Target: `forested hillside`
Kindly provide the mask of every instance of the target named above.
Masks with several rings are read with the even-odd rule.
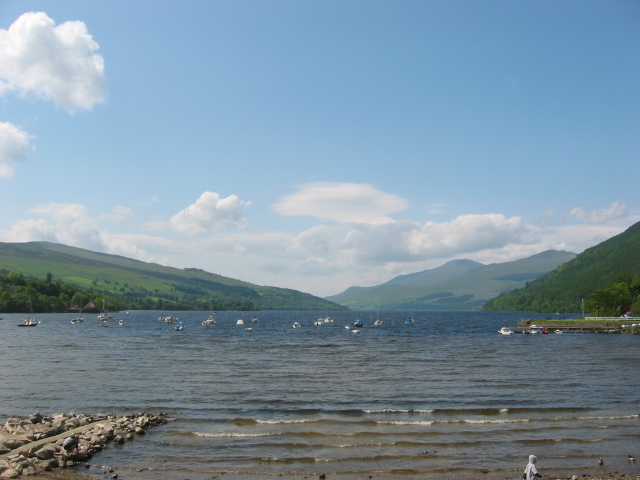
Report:
[[[179,269],[47,242],[0,243],[0,312],[27,312],[32,305],[35,312],[63,311],[70,307],[86,305],[90,300],[100,308],[104,304],[111,310],[130,310],[161,309],[163,302],[167,309],[174,310],[302,310],[346,309],[341,306],[309,294],[290,289],[256,285],[207,272],[197,268]]]
[[[526,287],[517,289],[493,299],[483,307],[483,311],[524,311],[547,312],[581,312],[583,299],[588,300],[590,294],[595,290],[603,288],[615,282],[621,275],[626,274],[635,277],[640,274],[640,222],[632,226],[624,232],[581,253],[572,260],[540,278],[529,283]]]
[[[527,282],[540,277],[574,258],[575,254],[570,252],[550,250],[516,261],[484,265],[468,260],[455,260],[433,269],[397,277],[379,286],[364,288],[353,287],[338,295],[327,297],[330,300],[356,310],[374,310],[378,308],[383,310],[440,311],[465,311],[480,310],[485,303],[500,294],[524,286]]]

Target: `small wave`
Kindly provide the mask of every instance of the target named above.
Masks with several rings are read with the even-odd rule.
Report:
[[[236,437],[240,438],[249,437],[263,437],[274,436],[273,434],[267,433],[245,433],[223,432],[193,432],[193,436],[194,435],[201,437],[222,437],[220,438],[229,437]]]
[[[424,421],[383,421],[377,422],[377,424],[382,425],[431,425],[435,423],[434,421],[430,420],[426,420]]]

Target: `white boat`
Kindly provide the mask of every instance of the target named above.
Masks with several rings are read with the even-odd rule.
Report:
[[[27,317],[23,319],[21,323],[17,324],[17,326],[22,327],[30,327],[37,326],[40,322],[35,319],[35,317]]]
[[[119,326],[120,325],[124,325],[126,324],[125,320],[122,320],[122,319],[118,321]]]
[[[515,333],[508,327],[502,327],[499,331],[500,334],[505,335],[511,335]]]
[[[80,323],[85,321],[85,319],[81,316],[74,318],[71,321],[72,324]]]
[[[167,324],[172,324],[174,323],[174,319],[173,316],[168,316],[170,317],[165,317],[164,322]]]
[[[563,334],[564,332],[562,330],[558,329],[556,331],[555,329],[555,334]]]
[[[205,320],[202,322],[202,326],[208,326],[216,323],[215,316],[214,318],[214,313],[215,313],[212,308],[212,304],[211,297],[209,299],[210,313],[209,317]]]
[[[354,333],[361,333],[361,330],[356,328],[351,328],[351,332]]]
[[[319,322],[324,323],[333,323],[333,319],[332,318],[328,316],[328,304],[326,300],[325,303],[325,316],[323,319],[322,317],[318,319]]]
[[[23,319],[21,323],[17,324],[17,326],[22,327],[32,327],[37,326],[40,322],[36,320],[36,318],[34,314],[33,313],[33,309],[31,299],[29,299],[29,304],[30,316],[27,317]]]
[[[250,327],[248,327],[243,330],[246,332],[252,332],[253,329]]]
[[[98,325],[98,327],[108,327],[108,321],[105,319],[103,319]]]
[[[300,328],[301,326],[301,324],[300,323],[296,321],[296,322],[293,323],[293,328]]]
[[[236,323],[236,325],[244,325],[244,320],[242,319],[238,319]]]
[[[206,319],[202,322],[203,327],[204,326],[208,326],[216,323],[216,321],[213,316],[214,315],[211,315]]]

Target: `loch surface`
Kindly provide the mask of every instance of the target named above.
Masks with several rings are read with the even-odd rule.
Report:
[[[160,312],[116,313],[107,328],[98,328],[97,315],[86,315],[83,323],[71,324],[72,314],[38,315],[39,326],[20,329],[21,314],[0,314],[0,422],[13,415],[143,411],[168,413],[171,421],[122,446],[111,446],[93,459],[88,473],[100,474],[100,466],[111,466],[124,479],[203,480],[221,476],[263,478],[278,476],[297,478],[325,473],[336,478],[475,478],[479,477],[518,478],[530,454],[537,454],[542,472],[597,473],[601,471],[640,475],[638,464],[628,463],[628,454],[640,455],[640,336],[622,334],[498,335],[501,326],[515,327],[520,318],[548,315],[475,312],[415,312],[414,323],[405,323],[409,312],[380,312],[381,325],[374,326],[375,312],[329,312],[335,322],[313,325],[325,312],[217,312],[215,325],[201,326],[210,312],[164,312],[180,317],[187,329],[179,332],[158,319]],[[358,318],[365,323],[358,334],[344,328]],[[606,460],[603,468],[596,463],[599,456]]]

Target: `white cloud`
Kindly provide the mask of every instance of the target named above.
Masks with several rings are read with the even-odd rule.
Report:
[[[408,233],[407,238],[408,250],[415,255],[437,256],[442,257],[488,249],[501,248],[512,243],[517,243],[521,241],[520,236],[526,230],[519,217],[507,218],[503,215],[497,214],[475,215],[471,214],[460,216],[450,222],[439,223],[428,222],[420,229]]]
[[[17,162],[26,161],[28,152],[31,147],[30,142],[31,136],[11,123],[7,122],[0,122],[0,179],[7,179],[13,177],[13,170],[12,165]]]
[[[100,230],[96,221],[87,216],[85,207],[78,204],[64,204],[50,203],[30,209],[31,213],[43,215],[48,218],[35,221],[43,232],[54,232],[47,238],[39,238],[42,240],[46,240],[96,251],[105,251],[105,246]],[[17,221],[12,227],[14,234],[20,235],[19,230],[23,229],[31,224],[22,225]]]
[[[247,202],[240,201],[236,195],[231,195],[226,198],[220,198],[220,194],[213,192],[204,192],[196,202],[185,209],[179,212],[170,219],[170,227],[175,231],[191,235],[231,228],[243,228],[247,226],[247,221],[243,214],[242,207],[251,205]]]
[[[390,262],[414,262],[431,259],[462,255],[483,250],[503,248],[509,244],[522,242],[521,236],[527,229],[521,223],[520,217],[508,218],[498,214],[486,215],[463,215],[450,222],[437,223],[431,221],[424,224],[417,222],[404,220],[380,224],[356,224],[336,226],[317,226],[299,234],[296,245],[314,256],[336,259],[345,264],[355,265],[360,263],[379,264]]]
[[[318,182],[300,185],[297,192],[281,198],[278,203],[273,206],[273,210],[285,216],[312,216],[317,218],[345,223],[352,222],[363,222],[374,223],[393,221],[386,215],[406,209],[408,205],[407,201],[399,196],[382,192],[369,185],[349,183]]]
[[[576,207],[569,211],[567,215],[581,221],[594,224],[601,224],[625,217],[629,214],[629,209],[624,201],[616,201],[605,207],[600,209],[585,209],[581,207]]]
[[[101,215],[101,219],[115,224],[124,225],[133,225],[136,218],[134,212],[129,208],[121,205],[117,205],[112,208],[111,212],[107,213]]]
[[[94,105],[105,101],[107,89],[103,58],[95,52],[100,48],[88,32],[85,24],[80,21],[68,21],[56,26],[54,21],[42,12],[30,12],[22,15],[6,30],[0,28],[0,95],[10,91],[16,91],[23,96],[31,94],[46,100],[51,100],[71,112],[81,109],[90,110]]]

